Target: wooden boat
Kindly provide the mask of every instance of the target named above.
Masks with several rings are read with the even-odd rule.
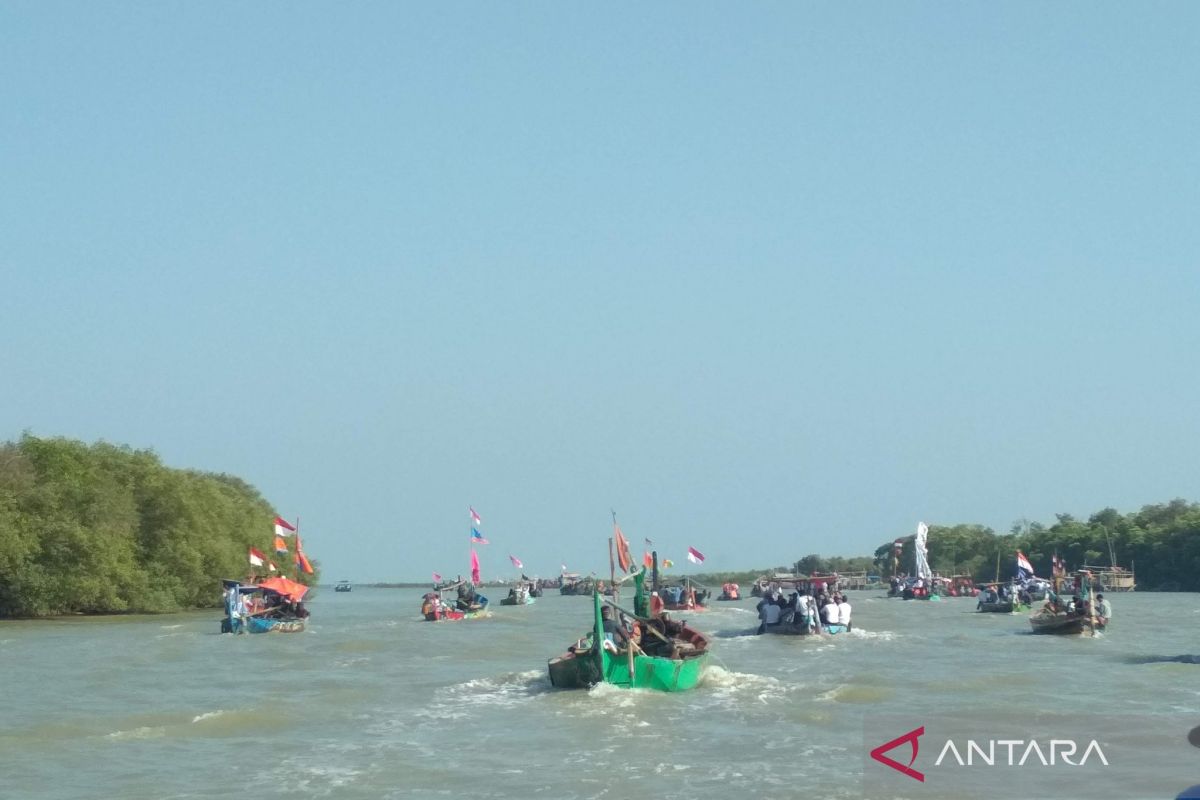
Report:
[[[559,688],[586,688],[602,682],[628,688],[641,688],[669,692],[692,690],[699,682],[709,660],[708,641],[704,635],[683,623],[662,617],[655,619],[637,616],[643,631],[640,644],[621,650],[604,636],[601,606],[604,602],[598,592],[594,592],[594,630],[579,640],[564,653],[548,662],[548,670],[552,685]]]
[[[488,599],[482,595],[475,594],[474,599],[464,606],[460,601],[448,602],[437,592],[427,592],[422,598],[421,613],[426,621],[436,622],[459,621],[466,619],[473,619],[486,618],[491,616],[488,606]],[[461,582],[453,587],[457,589]]]
[[[537,600],[528,586],[519,586],[510,590],[509,595],[501,599],[500,604],[508,606],[527,605],[531,605]]]
[[[1093,635],[1095,631],[1104,629],[1097,625],[1091,616],[1078,614],[1070,614],[1064,611],[1053,611],[1043,608],[1029,617],[1033,633],[1038,634],[1071,635]]]
[[[689,578],[685,578],[681,583],[661,586],[656,589],[662,599],[665,610],[672,611],[706,611],[706,602],[711,593],[709,589],[693,582]]]
[[[803,621],[786,620],[776,624],[761,626],[761,633],[802,636],[807,635],[819,635],[823,634],[834,635],[851,631],[851,625],[821,623],[819,627],[812,629]]]
[[[814,620],[811,626],[790,604],[781,611],[779,622],[767,624],[762,614],[764,604],[771,603],[773,598],[769,595],[759,601],[758,608],[762,621],[756,633],[763,633],[800,636],[825,634],[834,635],[851,631],[851,624],[828,623],[820,619],[820,611],[814,612]],[[780,592],[800,593],[814,598],[828,589],[828,578],[821,576],[810,578],[795,576],[790,580],[780,582],[778,588]]]
[[[247,584],[234,580],[223,580],[223,593],[226,615],[221,624],[221,633],[297,633],[305,630],[308,611],[304,608],[302,600],[308,589],[306,585],[281,577],[275,577],[257,584]]]
[[[984,613],[1020,613],[1029,611],[1030,606],[1010,599],[1008,600],[990,602],[982,601],[977,604],[977,611]]]

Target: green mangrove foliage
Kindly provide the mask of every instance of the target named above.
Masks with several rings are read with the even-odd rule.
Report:
[[[256,489],[235,476],[165,467],[153,452],[101,443],[91,445],[62,438],[44,439],[25,434],[19,441],[0,444],[0,616],[37,616],[72,613],[164,612],[217,605],[221,578],[247,575],[249,547],[271,553],[274,511]]]
[[[1050,577],[1052,557],[1057,553],[1069,571],[1088,565],[1108,568],[1111,564],[1135,569],[1139,590],[1200,591],[1200,504],[1177,499],[1165,504],[1147,505],[1138,511],[1124,515],[1110,507],[1091,515],[1085,523],[1068,514],[1057,514],[1057,521],[1049,526],[1023,520],[1015,523],[1009,533],[999,534],[983,525],[929,526],[928,555],[931,568],[943,575],[970,575],[978,582],[1013,576],[1015,551],[1019,549],[1028,557],[1039,576]],[[893,539],[875,550],[875,562],[882,575],[892,574]],[[913,535],[901,537],[900,572],[911,571]]]

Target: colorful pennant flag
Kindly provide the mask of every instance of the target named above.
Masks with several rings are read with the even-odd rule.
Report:
[[[278,537],[282,536],[286,536],[296,531],[296,528],[289,523],[280,516],[276,516],[274,522],[275,535]]]
[[[472,528],[471,533],[471,542],[474,544],[486,545],[490,543],[476,528]]]
[[[516,557],[510,554],[509,557],[514,567],[518,569],[523,569],[523,563]]]
[[[296,565],[299,570],[307,574],[314,574],[314,569],[304,553],[298,549],[296,555]]]
[[[286,542],[283,537],[277,535],[274,539],[274,547],[276,554],[285,555],[289,552]]]
[[[474,507],[469,507],[469,511],[473,524],[477,526],[481,525],[482,521],[480,517],[477,513],[473,508]]]
[[[698,564],[703,563],[705,559],[705,556],[693,547],[688,546],[687,557],[691,562]]]
[[[618,562],[622,570],[626,572],[633,572],[633,561],[628,542],[620,529],[618,524],[614,521],[614,535],[616,546]]]
[[[471,565],[471,578],[473,583],[481,583],[481,578],[480,565],[476,551],[472,548],[470,561]]]
[[[251,565],[262,567],[265,563],[265,556],[261,551],[253,547],[249,547],[248,560]]]
[[[674,568],[674,562],[669,559],[664,559],[659,565],[664,569]]]

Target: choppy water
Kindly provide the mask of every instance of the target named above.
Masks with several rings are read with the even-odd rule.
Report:
[[[1031,636],[1024,617],[973,614],[974,601],[902,602],[869,591],[852,594],[857,631],[825,640],[746,635],[758,622],[750,599],[692,616],[693,624],[713,635],[714,665],[697,691],[675,695],[601,687],[583,692],[551,690],[544,665],[587,628],[590,600],[551,594],[529,607],[494,607],[493,619],[430,625],[417,616],[420,591],[359,588],[347,595],[324,591],[312,603],[312,624],[303,635],[219,636],[217,612],[146,617],[0,623],[0,798],[207,798],[244,795],[260,797],[428,798],[675,798],[860,797],[865,728],[879,714],[916,716],[926,709],[984,716],[998,709],[1016,715],[1102,698],[1106,711],[1200,721],[1200,595],[1115,595],[1115,624],[1106,636],[1090,639]],[[1200,781],[1200,751],[1168,781],[1176,790]]]

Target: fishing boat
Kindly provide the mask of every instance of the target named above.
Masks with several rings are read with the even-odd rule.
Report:
[[[980,601],[977,605],[977,612],[986,613],[1022,613],[1030,610],[1030,605],[1011,599],[1006,600],[988,601]]]
[[[1063,602],[1060,594],[1064,587],[1066,579],[1055,576],[1056,591],[1050,592],[1043,607],[1031,615],[1029,619],[1033,633],[1042,634],[1091,636],[1106,629],[1106,623],[1095,616],[1093,601],[1094,578],[1088,570],[1082,570],[1076,574],[1071,588],[1074,592],[1074,598],[1067,603]]]
[[[519,584],[509,590],[509,595],[500,600],[500,604],[508,606],[530,605],[537,601],[530,588],[529,584]]]
[[[234,580],[223,580],[223,596],[226,615],[221,622],[221,633],[297,633],[305,630],[308,613],[302,601],[308,587],[303,584],[281,577],[274,577],[258,583],[244,583]]]
[[[593,591],[595,582],[592,577],[583,577],[582,575],[573,573],[565,573],[561,576],[559,590],[561,595],[590,595]]]
[[[334,590],[336,592],[352,592],[352,587],[350,581],[346,580],[341,580],[335,585]]]
[[[675,584],[656,585],[655,588],[662,600],[664,609],[670,611],[707,611],[706,602],[711,593],[709,589],[700,585],[685,577],[682,582]]]
[[[755,633],[799,636],[825,634],[834,635],[851,631],[851,624],[830,623],[822,620],[820,610],[815,608],[816,599],[823,593],[836,591],[830,588],[833,579],[829,576],[778,575],[764,590],[764,594],[757,607],[762,621]],[[813,611],[805,616],[800,607],[800,597],[807,597],[814,605]],[[779,607],[778,613],[766,606],[774,604]],[[784,596],[789,596],[786,604],[780,605]]]
[[[740,588],[737,583],[727,582],[722,585],[722,592],[717,598],[718,601],[735,601],[740,599]]]
[[[620,648],[604,634],[602,608],[606,602],[611,608],[618,608],[594,591],[594,625],[592,631],[568,648],[567,652],[547,662],[551,684],[558,688],[586,688],[602,682],[626,688],[640,688],[668,692],[686,691],[695,687],[703,675],[709,656],[707,637],[684,623],[670,620],[665,615],[654,619],[636,614],[628,615],[637,620],[641,633],[640,638],[636,634],[628,647]]]

